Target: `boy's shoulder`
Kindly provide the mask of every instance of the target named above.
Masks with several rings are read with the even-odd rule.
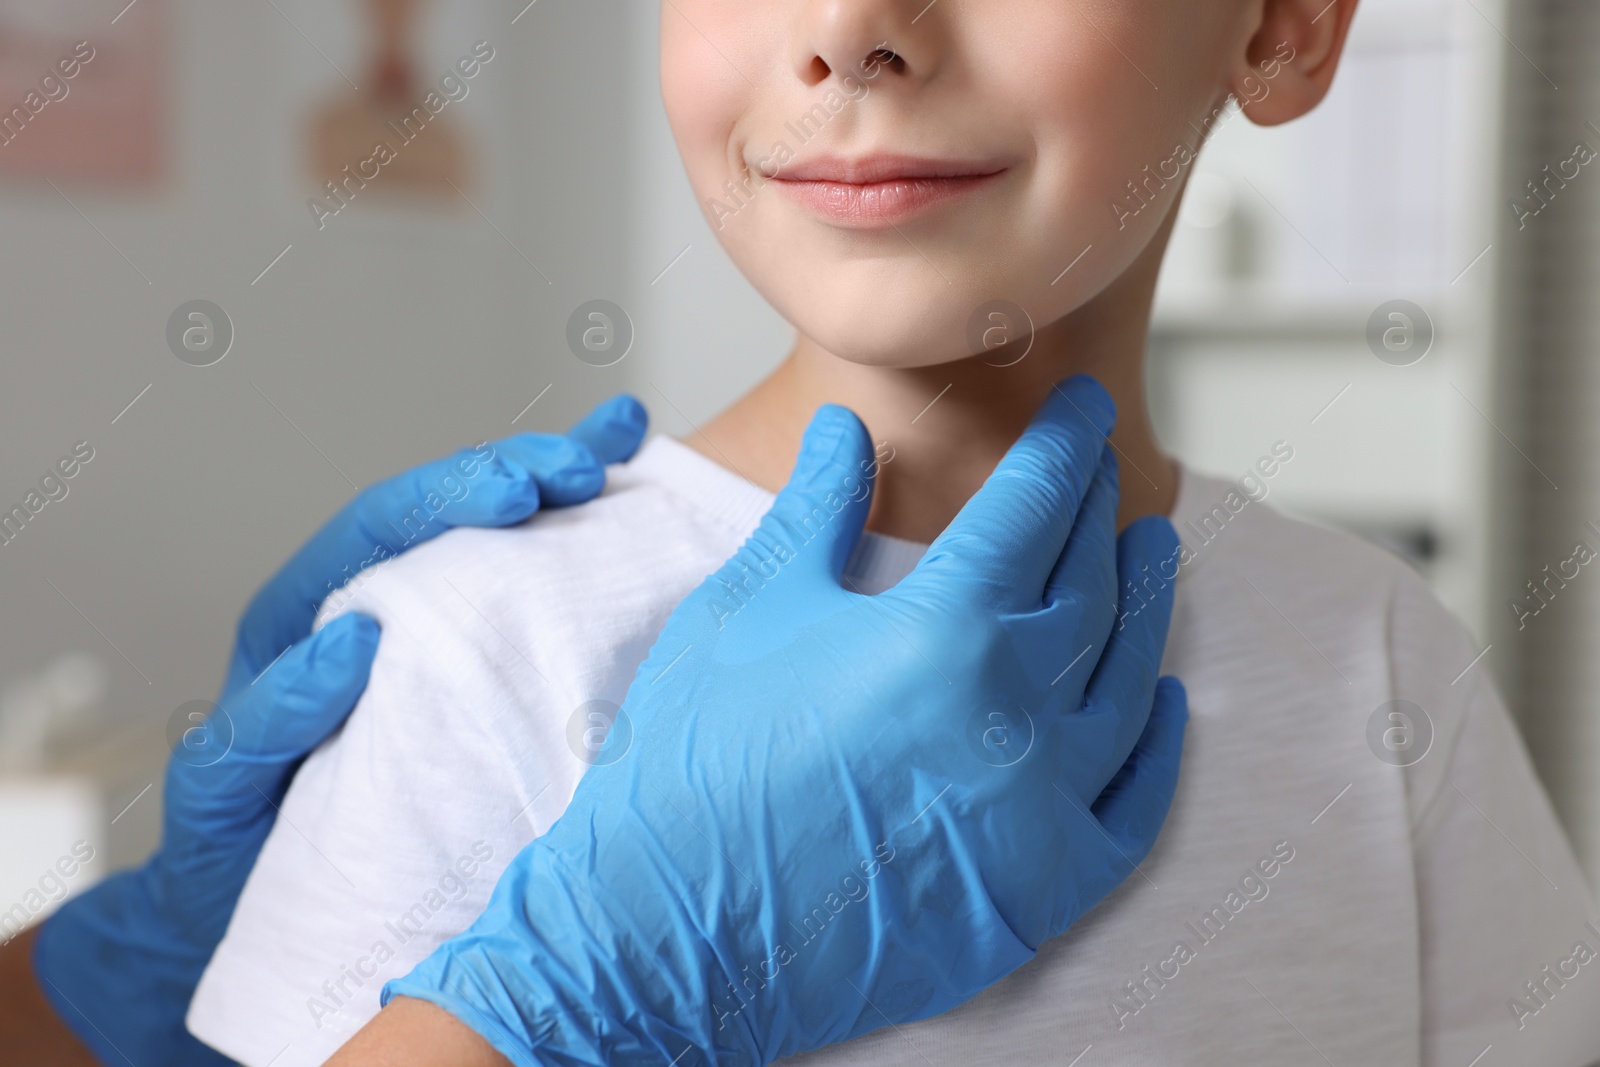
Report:
[[[1173,522],[1181,541],[1179,577],[1188,572],[1198,586],[1241,583],[1275,605],[1291,605],[1309,614],[1309,624],[1339,627],[1382,620],[1386,639],[1420,627],[1466,631],[1411,564],[1382,547],[1347,532],[1289,516],[1269,502],[1270,492],[1261,480],[1233,481],[1184,468]]]
[[[669,438],[653,438],[630,463],[610,467],[605,492],[585,504],[542,511],[524,523],[502,528],[456,528],[362,572],[322,604],[317,625],[354,610],[376,619],[383,631],[368,690],[385,695],[359,705],[348,733],[375,732],[374,745],[423,747],[436,742],[446,750],[531,751],[547,745],[551,727],[594,700],[620,704],[634,672],[676,604],[735,551],[769,503],[769,496]]]
[[[606,492],[584,505],[542,511],[527,522],[501,529],[456,528],[361,573],[323,607],[319,619],[355,609],[377,618],[383,633],[365,689],[345,724],[302,764],[190,1009],[190,1026],[203,1039],[246,1063],[319,1063],[376,1012],[382,980],[400,975],[483,910],[497,873],[521,847],[554,822],[615,727],[633,675],[675,604],[738,547],[771,498],[675,441],[658,436],[629,463],[610,467]]]
[[[1485,651],[1412,566],[1385,549],[1353,535],[1285,515],[1247,485],[1185,470],[1174,522],[1183,546],[1171,645],[1177,671],[1219,680],[1236,699],[1270,694],[1277,707],[1302,704],[1337,723],[1339,737],[1361,738],[1380,761],[1402,768],[1413,826],[1420,824],[1445,784],[1452,750],[1473,715],[1505,716],[1503,705],[1482,660]]]
[[[669,575],[688,574],[699,580],[737,547],[770,504],[771,497],[672,439],[659,435],[650,439],[630,462],[609,467],[604,493],[583,505],[543,510],[521,524],[498,528],[458,527],[362,571],[328,597],[319,613],[319,623],[348,610],[422,615],[452,600],[461,601],[493,621],[505,615],[531,618],[550,611],[571,622],[596,611],[611,613],[629,598],[606,600],[631,588],[648,597],[653,586],[672,586]]]

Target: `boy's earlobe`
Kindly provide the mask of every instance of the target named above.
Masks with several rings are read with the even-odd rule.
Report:
[[[1258,125],[1269,126],[1291,121],[1311,111],[1326,95],[1338,66],[1358,0],[1261,0],[1259,22],[1234,65],[1229,87],[1245,114]]]

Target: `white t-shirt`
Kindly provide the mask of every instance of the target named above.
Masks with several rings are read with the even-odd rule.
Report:
[[[1080,1067],[1284,1064],[1581,1067],[1600,1057],[1600,936],[1592,898],[1517,735],[1466,634],[1405,565],[1359,540],[1284,518],[1228,483],[1183,470],[1174,522],[1194,556],[1182,567],[1164,669],[1185,681],[1192,711],[1176,804],[1152,854],[1121,887],[1027,965],[957,1010],[800,1057],[811,1065],[1071,1064]],[[562,814],[586,765],[584,757],[674,606],[752,532],[772,497],[672,439],[655,436],[631,463],[614,468],[601,498],[506,530],[457,529],[365,574],[322,612],[361,609],[384,625],[370,683],[345,728],[304,762],[188,1013],[196,1036],[250,1067],[319,1064],[376,1012],[380,987],[472,922],[512,856]],[[889,588],[915,564],[925,546],[868,534],[851,562],[852,580],[867,593]],[[1423,758],[1403,770],[1375,755],[1423,751]]]

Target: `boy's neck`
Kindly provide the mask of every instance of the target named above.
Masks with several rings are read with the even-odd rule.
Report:
[[[875,442],[893,448],[893,458],[880,466],[868,528],[917,542],[932,542],[994,468],[1058,380],[1077,372],[1092,374],[1111,392],[1119,412],[1112,440],[1120,465],[1119,529],[1144,514],[1169,514],[1176,500],[1177,468],[1159,449],[1148,419],[1142,372],[1158,251],[1148,269],[1137,263],[1107,289],[1078,310],[1039,332],[1025,359],[1010,367],[994,367],[977,358],[928,367],[901,369],[867,366],[842,360],[802,335],[778,369],[687,441],[694,449],[774,493],[787,482],[804,430],[820,404],[830,401],[850,408],[862,418]]]

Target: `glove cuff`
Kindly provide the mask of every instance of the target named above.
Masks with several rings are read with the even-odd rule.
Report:
[[[535,842],[502,877],[484,914],[466,931],[443,944],[405,976],[386,983],[379,998],[384,1005],[396,995],[425,1000],[451,1013],[514,1063],[534,1067],[617,1067],[678,1062],[691,1047],[715,1067],[762,1067],[767,1061],[746,1016],[717,1006],[718,976],[725,972],[709,945],[684,912],[659,908],[664,891],[646,908],[619,892],[610,895],[576,874],[543,839]]]
[[[151,890],[153,877],[148,866],[115,875],[68,901],[37,929],[32,962],[41,992],[80,1041],[104,1063],[158,1063],[180,1067],[231,1063],[189,1034],[183,1022],[195,988],[210,954],[192,944],[164,918]]]

